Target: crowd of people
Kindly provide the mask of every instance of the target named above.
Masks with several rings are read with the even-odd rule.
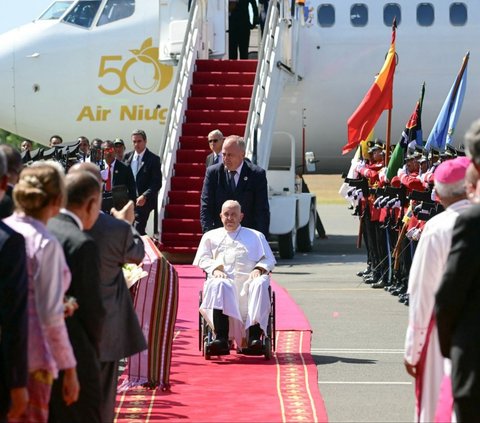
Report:
[[[416,405],[415,422],[446,421],[475,421],[480,417],[478,368],[480,339],[476,335],[480,319],[478,311],[480,292],[477,286],[479,271],[476,261],[480,212],[480,185],[477,190],[480,167],[480,120],[474,122],[465,136],[468,157],[448,145],[443,153],[431,150],[427,153],[414,145],[407,149],[403,166],[392,171],[384,163],[385,149],[381,141],[370,143],[365,158],[352,163],[351,171],[342,192],[350,201],[360,219],[361,232],[367,251],[367,269],[357,274],[374,288],[383,288],[400,297],[400,301],[409,305],[409,321],[406,333],[404,359],[406,371],[415,378]]]
[[[61,163],[51,160],[37,160],[23,167],[21,153],[9,145],[0,145],[0,351],[0,422],[113,422],[119,361],[144,350],[147,346],[124,277],[122,267],[124,263],[140,264],[144,257],[144,246],[141,236],[150,212],[155,207],[157,194],[161,184],[160,159],[146,148],[147,138],[143,130],[132,132],[132,152],[126,155],[122,163],[114,145],[124,144],[122,140],[106,141],[96,140],[96,147],[84,137],[79,138],[79,152],[66,173]],[[106,196],[117,185],[127,185],[128,197],[121,208],[111,207],[107,213],[100,212]],[[61,149],[61,138],[55,135],[51,144]],[[32,144],[26,141],[24,151]]]

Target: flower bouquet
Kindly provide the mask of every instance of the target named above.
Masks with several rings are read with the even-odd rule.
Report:
[[[122,269],[127,286],[129,289],[137,282],[144,277],[148,276],[148,272],[144,271],[141,264],[137,265],[132,263],[128,263],[123,265]]]

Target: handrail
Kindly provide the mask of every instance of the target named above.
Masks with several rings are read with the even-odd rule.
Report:
[[[259,51],[257,70],[249,110],[249,114],[244,137],[247,144],[246,155],[251,158],[253,162],[267,170],[271,148],[271,135],[280,93],[278,88],[282,83],[281,78],[297,76],[295,69],[296,68],[295,57],[290,58],[293,64],[289,66],[282,61],[284,55],[282,50],[284,38],[289,37],[296,46],[296,32],[291,29],[293,22],[297,19],[294,15],[295,10],[291,8],[292,1],[287,0],[271,0],[269,6],[262,41]]]
[[[159,224],[158,233],[161,233],[161,226],[165,213],[165,208],[168,194],[170,190],[176,156],[175,152],[177,151],[182,129],[182,125],[190,86],[192,81],[195,64],[197,58],[208,58],[207,42],[201,42],[204,40],[207,5],[208,0],[193,0],[190,10],[188,23],[186,30],[185,39],[179,59],[171,101],[167,117],[166,124],[167,125],[160,148],[162,179],[162,187],[159,193],[158,202],[158,208]]]

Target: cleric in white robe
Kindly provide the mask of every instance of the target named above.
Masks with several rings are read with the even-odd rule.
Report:
[[[259,327],[266,334],[270,309],[270,302],[268,290],[269,284],[269,274],[275,266],[276,261],[266,239],[262,233],[248,228],[242,227],[240,223],[243,216],[241,212],[240,204],[236,201],[229,200],[224,203],[220,214],[224,227],[212,230],[204,234],[200,242],[193,264],[203,269],[207,274],[200,311],[219,338],[219,326],[214,317],[214,310],[222,310],[224,315],[229,317],[226,330],[230,338],[235,340],[239,348],[245,346],[246,330],[254,326]],[[222,334],[222,342],[226,341],[225,334]]]
[[[408,281],[409,305],[409,320],[405,343],[405,365],[408,373],[416,378],[416,422],[434,422],[439,403],[440,388],[446,376],[449,376],[449,360],[443,358],[440,349],[437,329],[433,317],[436,292],[442,279],[451,245],[453,228],[458,214],[470,204],[466,198],[465,185],[465,174],[470,161],[465,156],[441,163],[435,171],[434,178],[436,195],[446,210],[432,218],[426,223],[414,255]],[[447,415],[443,421],[450,421],[453,403],[449,399],[442,404],[444,410],[447,409]]]

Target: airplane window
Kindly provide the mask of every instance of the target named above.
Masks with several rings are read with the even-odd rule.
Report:
[[[126,18],[130,16],[134,13],[135,7],[135,0],[108,0],[103,10],[98,22],[98,26],[104,25],[118,20]]]
[[[56,1],[37,19],[40,20],[56,20],[60,18],[70,6],[73,2],[74,1]]]
[[[467,20],[467,8],[465,4],[457,2],[458,3],[452,3],[450,6],[450,23],[454,26],[463,26],[466,24]]]
[[[362,27],[367,25],[368,21],[368,9],[366,5],[364,4],[359,3],[352,5],[351,8],[350,18],[352,26],[357,27]]]
[[[421,26],[430,26],[433,24],[434,20],[434,9],[432,4],[430,3],[420,3],[417,7],[417,23]]]
[[[335,21],[335,10],[332,4],[322,4],[318,7],[317,12],[317,16],[318,22],[321,27],[331,27],[334,25]]]
[[[101,2],[101,0],[80,0],[66,16],[63,21],[84,27],[88,29],[91,25],[97,12]]]
[[[397,26],[399,26],[401,22],[401,11],[400,6],[396,3],[389,3],[384,6],[383,16],[384,24],[389,27],[393,25],[392,24],[395,17],[396,19]]]

